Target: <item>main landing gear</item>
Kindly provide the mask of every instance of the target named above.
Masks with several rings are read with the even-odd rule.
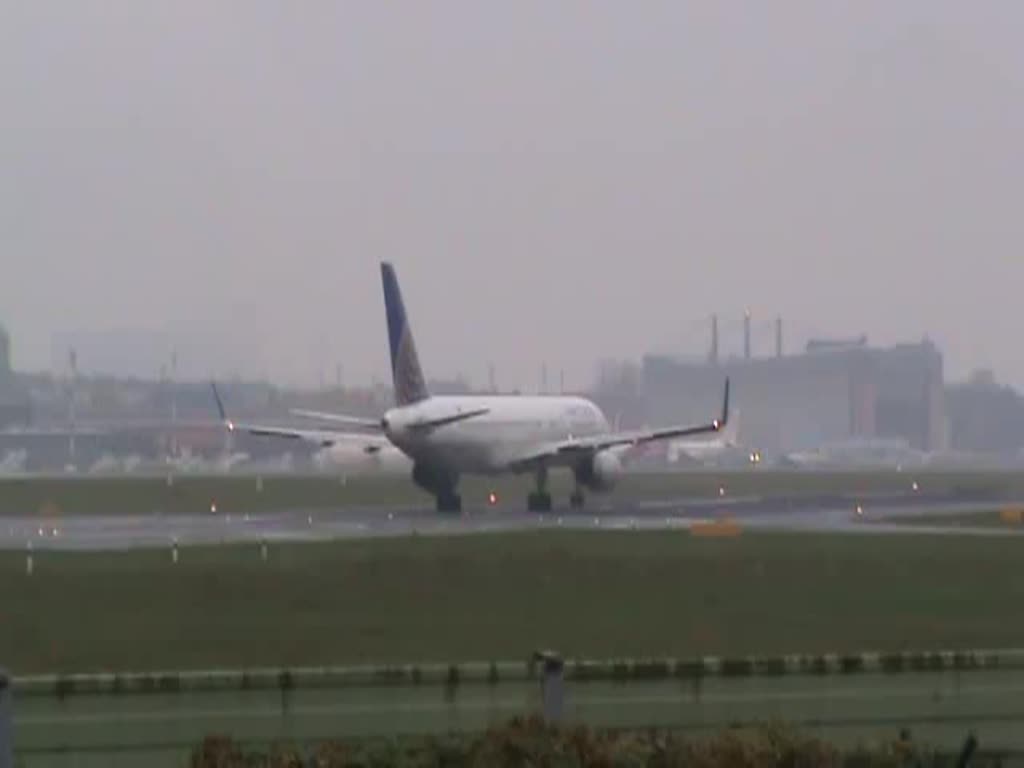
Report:
[[[530,493],[527,498],[527,507],[529,512],[550,512],[553,507],[552,498],[547,489],[547,468],[542,468],[537,471],[536,490]],[[577,484],[569,500],[571,509],[582,509],[585,504],[585,498],[582,488]]]
[[[434,495],[437,512],[454,513],[461,512],[462,508],[461,496],[457,492],[457,485],[458,477],[454,473],[426,464],[417,462],[413,467],[412,478],[416,485]]]
[[[552,499],[550,494],[545,491],[536,491],[530,493],[527,498],[527,507],[529,512],[550,512],[552,509]]]

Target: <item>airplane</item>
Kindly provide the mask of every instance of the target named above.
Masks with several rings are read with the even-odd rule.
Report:
[[[439,396],[428,393],[395,270],[389,262],[380,263],[395,402],[378,420],[330,413],[304,412],[311,416],[381,436],[412,460],[412,481],[435,497],[438,512],[460,512],[462,500],[456,489],[461,475],[534,474],[536,485],[526,500],[529,511],[544,512],[553,508],[547,484],[549,470],[560,466],[572,470],[576,485],[569,502],[574,509],[584,506],[584,489],[600,493],[611,490],[622,471],[623,456],[633,448],[650,442],[718,432],[728,424],[729,382],[726,378],[721,417],[699,426],[671,426],[659,429],[623,431],[613,430],[599,407],[589,399],[575,396],[474,395]]]
[[[411,470],[412,464],[408,457],[397,448],[389,443],[385,445],[368,444],[361,439],[366,435],[349,435],[342,437],[344,433],[338,433],[342,439],[327,447],[322,448],[314,454],[313,459],[316,465],[323,469],[332,470],[353,471],[358,473],[389,474],[408,474]]]
[[[24,473],[28,455],[27,449],[16,449],[8,451],[0,461],[0,475],[16,475]]]
[[[333,430],[297,428],[238,423],[229,418],[217,387],[213,382],[212,388],[221,421],[230,432],[240,431],[253,435],[297,440],[308,443],[315,447],[314,461],[321,467],[368,473],[407,472],[412,467],[409,459],[382,435]],[[293,413],[310,418],[323,418],[318,412],[295,409]]]
[[[739,455],[738,433],[740,412],[738,408],[734,408],[727,426],[711,438],[690,438],[669,441],[666,456],[668,463],[676,463],[682,458],[701,463],[712,462]],[[759,452],[749,452],[745,457],[751,463],[759,463]]]

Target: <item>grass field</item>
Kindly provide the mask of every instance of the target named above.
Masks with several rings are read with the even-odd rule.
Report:
[[[254,546],[184,549],[175,567],[166,551],[89,554],[37,552],[34,575],[26,576],[23,553],[0,554],[0,663],[16,673],[93,670],[338,664],[359,662],[523,658],[538,646],[586,656],[778,653],[910,648],[1001,647],[1024,644],[1024,580],[1019,577],[1024,541],[985,537],[771,534],[705,540],[682,532],[561,532],[466,537],[397,539],[274,546],[265,564]]]
[[[0,478],[0,515],[43,515],[189,513],[208,511],[212,501],[222,512],[251,513],[270,510],[336,508],[348,505],[389,505],[432,504],[432,499],[403,477],[350,477],[344,482],[337,476],[274,475],[261,478],[243,475],[207,476],[174,476],[172,484],[163,476],[135,477],[36,477]],[[1024,497],[1024,476],[1018,473],[1000,472],[933,473],[885,472],[800,472],[762,470],[754,471],[663,473],[626,475],[611,497],[639,499],[671,495],[712,497],[722,489],[730,495],[787,495],[907,493],[915,481],[922,493],[949,494],[1000,499]],[[466,505],[484,504],[489,492],[495,490],[501,502],[521,506],[530,488],[530,477],[508,477],[496,479],[467,478],[460,486]],[[570,492],[570,479],[565,473],[552,473],[552,493],[564,501]]]

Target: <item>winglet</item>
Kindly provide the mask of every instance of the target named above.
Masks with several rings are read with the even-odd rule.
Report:
[[[721,418],[713,422],[716,431],[720,431],[728,424],[729,414],[730,390],[730,381],[727,376],[725,380],[723,403]]]
[[[234,424],[228,417],[222,400],[216,385],[215,381],[211,381],[211,387],[221,421],[223,422],[229,431],[234,431]]]
[[[730,391],[730,381],[727,376],[725,380],[724,392],[723,407],[721,423],[723,426],[727,424],[729,419]]]

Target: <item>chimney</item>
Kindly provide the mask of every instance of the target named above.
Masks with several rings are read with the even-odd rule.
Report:
[[[782,317],[778,316],[775,323],[775,350],[777,358],[782,358],[783,353]]]
[[[743,327],[744,341],[744,359],[748,361],[751,357],[751,316],[748,309],[744,314],[744,323]]]
[[[719,356],[718,329],[718,321],[716,313],[711,315],[711,342],[709,354],[709,362],[713,365],[717,365]]]

